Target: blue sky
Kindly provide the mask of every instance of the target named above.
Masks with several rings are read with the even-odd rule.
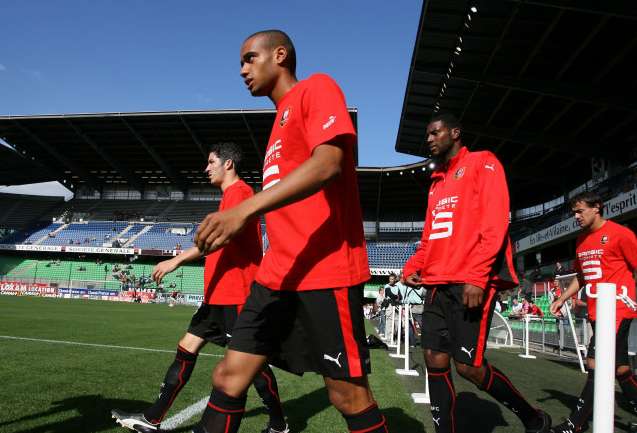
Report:
[[[324,72],[333,76],[343,88],[349,105],[359,108],[359,163],[364,166],[383,166],[410,163],[420,159],[394,152],[395,141],[422,2],[414,0],[323,1],[319,2],[289,1],[176,1],[154,0],[85,1],[3,0],[0,4],[4,40],[0,47],[0,115],[245,108],[272,108],[268,98],[252,98],[245,89],[239,74],[239,48],[244,38],[255,31],[279,27],[291,36],[297,48],[299,79],[316,72]]]

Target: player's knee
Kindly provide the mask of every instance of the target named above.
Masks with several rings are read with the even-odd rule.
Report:
[[[433,351],[427,348],[424,352],[424,357],[427,367],[432,368],[442,368],[442,369],[450,367],[450,356],[446,353]]]
[[[631,371],[630,366],[626,365],[621,365],[616,368],[616,376],[622,376]]]
[[[221,360],[217,365],[213,371],[212,376],[212,383],[214,388],[223,391],[227,390],[229,386],[229,380],[232,375],[231,369],[229,369],[225,360]]]
[[[466,379],[472,382],[477,385],[481,385],[484,375],[484,373],[481,367],[475,367],[471,365],[456,362],[455,365],[457,373]]]
[[[368,388],[357,386],[349,386],[347,387],[341,386],[339,387],[328,387],[328,395],[330,402],[337,410],[343,414],[349,415],[361,412],[374,403]]]

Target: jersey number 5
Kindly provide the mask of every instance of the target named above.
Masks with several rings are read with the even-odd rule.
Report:
[[[582,272],[584,276],[584,280],[597,280],[602,278],[601,260],[589,260],[583,262],[581,266],[582,266]]]
[[[431,230],[432,230],[429,236],[429,240],[439,239],[446,238],[451,236],[453,232],[453,212],[437,212],[432,223]]]

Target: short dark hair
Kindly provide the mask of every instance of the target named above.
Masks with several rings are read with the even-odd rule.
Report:
[[[579,193],[572,197],[569,201],[569,205],[571,208],[575,207],[578,202],[583,202],[589,207],[598,207],[600,216],[603,216],[604,206],[603,200],[599,194],[595,192],[591,191],[585,191]]]
[[[287,57],[284,65],[289,69],[292,74],[295,74],[296,70],[296,55],[295,48],[290,37],[283,31],[276,29],[265,30],[256,32],[246,38],[247,40],[256,36],[263,36],[266,41],[267,41],[268,47],[272,49],[278,46],[283,46],[287,52]]]
[[[232,160],[234,165],[235,171],[239,172],[238,171],[241,165],[242,161],[243,153],[240,146],[233,142],[220,142],[210,146],[209,153],[213,153],[224,163],[228,160]]]
[[[447,127],[450,129],[456,128],[462,130],[462,126],[460,122],[454,114],[447,112],[441,112],[435,114],[430,118],[429,123],[440,121]]]

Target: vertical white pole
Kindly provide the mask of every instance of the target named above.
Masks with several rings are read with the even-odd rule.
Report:
[[[592,296],[597,298],[597,314],[595,326],[595,360],[594,401],[593,431],[597,433],[612,433],[614,429],[615,360],[616,295],[616,285],[608,283],[597,283],[597,293]],[[586,287],[588,294],[591,285],[589,283]]]
[[[531,316],[527,315],[524,317],[525,323],[525,354],[519,354],[518,356],[523,358],[534,359],[537,357],[533,355],[530,355],[530,351],[529,344],[530,346],[529,333],[530,317]]]
[[[405,335],[405,340],[404,369],[396,369],[396,373],[400,375],[419,376],[419,373],[415,370],[410,370],[409,366],[410,348],[409,343],[410,319],[412,318],[411,313],[411,304],[405,304],[405,325],[404,329]]]
[[[394,339],[395,317],[395,306],[392,305],[390,306],[391,310],[390,318],[391,324],[390,328],[389,341],[388,346],[390,347],[394,347],[395,345]],[[387,325],[386,328],[387,330]],[[387,336],[387,331],[386,334]]]
[[[388,356],[395,358],[401,358],[405,356],[401,353],[401,340],[402,316],[403,308],[402,304],[398,306],[397,333],[396,350],[396,354],[391,354]]]

